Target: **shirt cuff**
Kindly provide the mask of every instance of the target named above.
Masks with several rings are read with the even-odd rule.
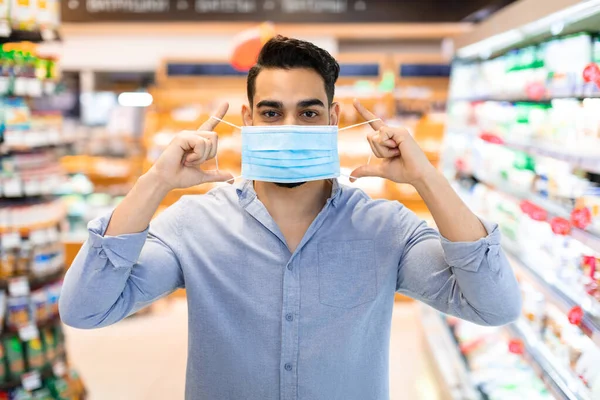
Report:
[[[487,256],[489,265],[492,270],[497,270],[498,264],[493,262],[499,256],[500,248],[501,235],[497,224],[481,220],[488,234],[489,235],[474,242],[452,242],[441,236],[441,242],[444,253],[445,260],[451,267],[473,272],[477,272],[481,265],[484,257]]]
[[[148,228],[141,232],[116,236],[104,236],[113,213],[113,210],[103,216],[96,218],[88,223],[89,239],[90,246],[98,252],[100,257],[108,258],[112,265],[116,268],[128,268],[133,266],[137,261],[144,245],[148,234]]]

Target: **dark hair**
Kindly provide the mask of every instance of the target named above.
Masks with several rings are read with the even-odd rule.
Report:
[[[323,79],[329,104],[333,103],[335,84],[338,78],[340,69],[338,62],[325,50],[320,48],[309,42],[285,37],[278,35],[267,42],[262,49],[258,57],[257,64],[250,69],[247,79],[247,97],[252,107],[255,90],[255,85],[258,74],[264,69],[280,69],[307,68],[315,70]]]

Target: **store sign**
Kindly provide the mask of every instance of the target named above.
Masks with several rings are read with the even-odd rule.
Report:
[[[97,22],[166,21],[269,21],[281,23],[392,22],[457,22],[489,5],[491,0],[473,0],[469,1],[451,0],[405,0],[401,1],[381,0],[70,0],[61,1],[62,22]]]

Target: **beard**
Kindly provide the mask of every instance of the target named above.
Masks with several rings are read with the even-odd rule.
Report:
[[[306,183],[307,182],[298,182],[294,183],[274,183],[278,186],[284,188],[295,188],[300,186]]]

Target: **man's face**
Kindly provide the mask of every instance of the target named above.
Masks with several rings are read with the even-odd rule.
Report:
[[[255,84],[255,94],[251,108],[244,106],[242,111],[245,125],[338,125],[339,106],[335,104],[330,107],[326,93],[323,79],[317,72],[311,69],[296,68],[294,69],[264,69],[258,74]],[[293,188],[303,183],[294,183],[288,184],[278,183],[279,186]]]

